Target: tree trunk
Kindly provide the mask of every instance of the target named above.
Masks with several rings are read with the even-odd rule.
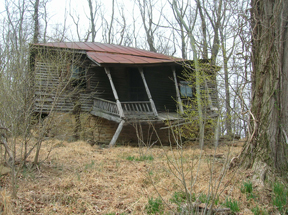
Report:
[[[38,13],[39,9],[39,0],[35,0],[34,7],[34,17],[33,15],[34,23],[34,28],[33,43],[35,43],[35,44],[39,42],[39,34],[40,36],[39,29],[39,11]]]
[[[252,40],[252,61],[253,65],[252,80],[252,91],[251,124],[252,131],[251,136],[242,154],[245,164],[249,166],[255,165],[258,161],[263,162],[276,169],[282,174],[287,173],[288,167],[287,157],[288,149],[288,82],[287,78],[288,72],[288,33],[287,29],[288,23],[288,0],[279,1],[263,0],[252,0],[252,27],[253,31]]]
[[[92,36],[92,42],[95,42],[96,33],[95,20],[95,16],[93,12],[93,9],[92,0],[88,0],[90,15],[91,32]],[[96,5],[95,8],[96,10]]]
[[[196,1],[197,5],[197,9],[198,8],[201,20],[201,28],[203,36],[203,44],[202,55],[203,59],[208,59],[208,51],[207,34],[207,27],[205,17],[202,10],[202,6],[200,2],[200,0],[198,0]]]
[[[227,55],[225,45],[225,41],[223,31],[220,30],[221,44],[223,58],[224,74],[225,93],[225,102],[226,114],[225,125],[227,133],[228,136],[232,137],[232,126],[231,113],[230,100],[229,81],[228,61],[230,57],[228,56],[227,58]],[[235,130],[234,128],[234,132],[236,132]],[[231,55],[233,52],[232,50]]]

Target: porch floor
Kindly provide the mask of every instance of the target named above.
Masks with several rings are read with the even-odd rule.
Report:
[[[142,114],[136,115],[125,115],[125,119],[123,119],[127,122],[161,122],[169,120],[174,121],[184,119],[178,113],[174,112],[161,112],[163,113],[158,113],[158,117],[153,116],[149,115]],[[102,117],[106,119],[114,121],[119,123],[122,119],[121,120],[120,116],[115,115],[103,112],[100,110],[95,110],[90,112],[92,115]]]

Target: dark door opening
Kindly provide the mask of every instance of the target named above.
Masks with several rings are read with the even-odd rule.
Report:
[[[143,81],[139,72],[137,68],[131,68],[129,69],[130,85],[130,101],[148,101],[148,99]]]

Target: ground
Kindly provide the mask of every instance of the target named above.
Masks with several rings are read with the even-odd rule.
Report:
[[[217,150],[212,146],[206,146],[202,154],[197,143],[186,143],[182,148],[163,146],[144,147],[118,146],[112,148],[96,145],[92,146],[83,141],[73,142],[65,142],[51,139],[44,142],[41,152],[42,161],[39,167],[34,170],[23,169],[18,177],[18,185],[17,199],[11,199],[11,174],[0,177],[2,209],[13,214],[148,214],[148,200],[153,197],[152,204],[161,195],[163,206],[161,210],[166,214],[174,214],[177,210],[179,201],[172,201],[184,190],[183,181],[185,177],[186,186],[198,200],[204,202],[210,192],[220,196],[215,207],[227,207],[222,205],[227,199],[238,204],[240,210],[237,214],[254,214],[250,211],[257,206],[267,211],[272,211],[270,190],[256,191],[257,187],[253,187],[254,197],[250,197],[244,192],[240,191],[244,183],[248,182],[252,172],[236,168],[228,169],[230,160],[241,152],[243,142],[221,143]],[[53,147],[51,154],[45,159],[51,146]]]

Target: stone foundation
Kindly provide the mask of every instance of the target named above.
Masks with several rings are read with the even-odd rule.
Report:
[[[125,124],[123,128],[117,141],[117,144],[121,144],[126,145],[126,144],[137,145],[139,144],[144,145],[149,145],[153,144],[160,145],[160,141],[158,140],[158,136],[163,144],[167,145],[169,142],[169,129],[160,130],[161,127],[165,127],[164,123],[159,124],[144,123],[140,124],[135,123],[133,124]],[[80,139],[87,141],[97,142],[110,144],[109,143],[113,136],[118,126],[118,123],[109,120],[94,116],[88,113],[81,113],[80,118],[81,122]],[[46,133],[46,137],[47,136],[67,141],[75,141],[75,131],[76,123],[75,116],[70,113],[55,113],[51,119],[51,125]],[[40,131],[39,127],[33,130],[35,134]],[[44,122],[48,120],[50,118],[45,118]]]

